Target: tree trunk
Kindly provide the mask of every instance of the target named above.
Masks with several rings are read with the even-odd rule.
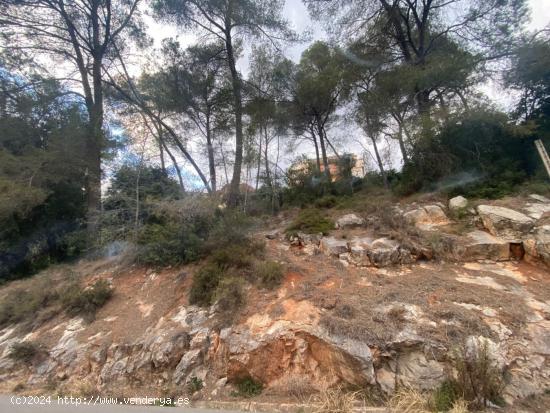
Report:
[[[257,165],[256,182],[255,189],[258,191],[261,166],[262,147],[263,139],[262,135],[260,133],[259,138],[259,147],[257,161]]]
[[[331,177],[328,160],[326,150],[322,125],[320,123],[319,119],[317,119],[317,124],[319,139],[320,143],[324,169],[324,173],[329,183],[331,182]]]
[[[382,177],[385,188],[389,189],[389,183],[388,185],[387,177],[383,164],[381,157],[379,153],[376,141],[376,139],[371,135],[370,137],[373,144],[375,154],[376,158]]]
[[[161,166],[161,169],[164,174],[167,174],[164,156],[164,152],[162,143],[160,139],[158,139],[159,150]]]
[[[267,185],[271,190],[272,186],[270,171],[269,165],[268,148],[268,141],[269,143],[268,137],[267,126],[264,125],[264,135],[265,139],[264,154],[265,169],[266,175],[266,183]]]
[[[212,192],[214,193],[216,192],[217,184],[216,172],[214,154],[214,149],[212,141],[211,133],[210,120],[210,116],[211,115],[207,114],[206,121],[206,135],[208,156],[210,179]]]
[[[228,196],[228,202],[229,206],[235,206],[239,204],[240,188],[240,184],[243,156],[243,140],[242,117],[242,102],[241,81],[236,66],[231,35],[231,27],[229,22],[226,22],[226,48],[228,59],[229,68],[231,73],[234,102],[235,120],[235,155],[232,179]]]
[[[313,125],[310,126],[310,131],[314,145],[316,154],[316,159],[317,169],[320,173],[321,167],[321,162],[320,157],[319,148]]]
[[[400,123],[398,126],[398,141],[402,156],[404,164],[405,165],[409,164],[408,163],[408,157],[404,142],[403,135],[403,129]]]
[[[181,170],[177,162],[177,161],[167,146],[161,138],[162,146],[163,144],[164,149],[170,158],[176,171],[182,192],[185,192],[185,186],[182,177]]]

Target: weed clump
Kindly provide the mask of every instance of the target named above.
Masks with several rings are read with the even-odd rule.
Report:
[[[257,396],[261,394],[263,390],[263,384],[256,380],[251,377],[245,377],[236,382],[237,392],[233,393],[234,396],[239,397],[244,397],[249,398]]]
[[[462,392],[458,383],[454,380],[448,379],[441,383],[434,391],[432,395],[432,400],[433,408],[437,411],[447,411],[451,409],[455,404],[462,396]]]
[[[273,289],[280,284],[284,276],[283,265],[273,261],[262,261],[264,262],[259,262],[255,265],[254,270],[256,276],[262,286],[269,289]]]
[[[88,321],[94,321],[97,310],[103,306],[112,296],[113,292],[112,288],[106,280],[98,280],[90,287],[82,289],[78,283],[74,283],[70,285],[61,293],[60,298],[64,309],[72,316],[81,315]]]
[[[475,408],[487,407],[489,401],[498,405],[503,405],[502,392],[504,387],[503,374],[490,352],[489,343],[487,339],[482,340],[472,341],[467,343],[455,352],[454,362],[457,373],[457,385],[461,396]]]
[[[230,277],[228,278],[223,278],[219,283],[214,294],[214,300],[217,304],[220,310],[230,319],[240,307],[245,303],[244,281],[242,279],[235,277]]]
[[[29,288],[25,289],[21,288],[13,291],[0,302],[0,326],[31,319],[41,308],[48,306],[53,303],[58,299],[57,291],[51,287],[48,283],[41,280],[36,280]]]
[[[303,232],[311,234],[317,234],[321,233],[326,236],[334,227],[334,223],[327,217],[317,209],[306,209],[301,211],[296,218],[287,229],[287,234],[293,234],[297,232]]]
[[[30,364],[31,362],[39,352],[39,346],[35,343],[31,341],[21,341],[23,342],[16,343],[11,346],[9,350],[8,357],[15,361],[21,362],[25,364]]]
[[[207,306],[212,304],[215,291],[221,279],[222,279],[224,270],[218,265],[214,264],[208,264],[195,273],[193,277],[193,281],[190,292],[189,300],[191,304],[195,304],[201,306]]]

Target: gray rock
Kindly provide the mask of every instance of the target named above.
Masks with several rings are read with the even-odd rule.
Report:
[[[489,205],[481,205],[477,207],[477,211],[481,218],[484,226],[492,235],[511,241],[517,241],[527,237],[527,236],[534,226],[534,220],[523,213],[508,208]]]
[[[377,267],[384,267],[399,264],[405,264],[415,262],[409,250],[401,249],[397,241],[386,238],[379,238],[372,243],[367,253],[372,264]]]
[[[348,246],[346,240],[337,239],[333,237],[322,237],[320,244],[320,248],[323,253],[327,255],[337,257],[341,254],[348,252]]]
[[[272,230],[274,231],[267,232],[265,235],[267,239],[273,240],[278,238],[280,234],[280,231],[278,230]]]
[[[357,215],[352,213],[353,214],[347,214],[343,216],[342,216],[336,221],[335,226],[338,230],[339,227],[341,229],[351,227],[361,226],[365,224],[365,220]]]
[[[461,210],[467,208],[468,204],[468,200],[465,197],[461,196],[457,196],[452,198],[449,200],[449,209],[453,211]]]
[[[530,198],[539,202],[543,203],[550,204],[550,199],[544,196],[536,194],[530,194],[529,197]]]
[[[465,243],[462,250],[457,255],[459,256],[465,261],[488,260],[501,261],[509,260],[510,256],[510,244],[506,241],[493,236],[486,232],[477,230],[466,234]]]
[[[414,351],[399,356],[398,361],[398,370],[397,379],[400,384],[412,387],[418,387],[423,390],[432,389],[446,379],[445,369],[443,364],[435,360],[427,359],[424,353],[418,351]]]
[[[449,221],[441,206],[433,204],[435,205],[427,205],[403,214],[403,216],[408,223],[417,227],[417,228],[430,230],[435,226],[445,225],[449,223]]]
[[[179,384],[185,380],[187,376],[191,369],[199,364],[201,357],[202,349],[193,349],[195,350],[190,350],[185,353],[176,367],[173,375],[173,379],[176,384]]]

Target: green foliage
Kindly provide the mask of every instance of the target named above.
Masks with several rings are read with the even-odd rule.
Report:
[[[336,196],[332,195],[326,195],[321,198],[315,200],[314,205],[317,208],[325,208],[329,209],[335,207],[338,203],[338,199]]]
[[[465,400],[470,402],[476,407],[486,407],[489,401],[498,405],[502,405],[502,393],[504,386],[503,375],[489,351],[488,345],[486,341],[482,341],[475,346],[470,346],[465,345],[454,353],[454,366],[457,372],[457,377],[456,386],[460,394]]]
[[[242,280],[247,276],[253,267],[256,259],[262,255],[265,245],[249,239],[246,230],[249,221],[239,213],[227,212],[219,216],[209,235],[202,252],[207,258],[207,263],[198,271],[194,275],[189,298],[190,302],[201,306],[212,305],[217,299],[222,307],[237,309],[244,301],[244,296]]]
[[[237,268],[242,269],[251,267],[253,262],[253,258],[249,247],[245,245],[229,245],[221,249],[213,252],[209,257],[210,261],[222,268],[234,267]]]
[[[98,309],[102,307],[112,296],[113,292],[112,288],[108,282],[104,280],[98,280],[90,287],[84,289],[83,290],[77,282],[71,284],[61,292],[60,297],[61,303],[64,309],[72,316],[81,315],[89,321],[93,320]]]
[[[296,232],[303,232],[311,234],[317,234],[321,233],[327,235],[330,231],[334,229],[334,223],[320,211],[316,209],[306,209],[300,211],[298,215],[286,230],[289,235]]]
[[[246,377],[241,379],[236,382],[237,392],[235,396],[250,398],[257,396],[261,394],[263,390],[263,384],[260,382],[255,380],[251,377]]]
[[[432,395],[432,402],[434,410],[438,412],[445,412],[449,410],[453,407],[454,403],[461,398],[462,394],[459,384],[454,380],[444,380],[434,391]]]
[[[408,164],[404,167],[400,181],[395,189],[402,194],[409,194],[420,190],[445,191],[452,195],[458,192],[472,196],[489,197],[494,198],[510,192],[527,177],[528,172],[534,170],[530,157],[533,150],[522,129],[509,125],[506,115],[481,109],[452,117],[434,137],[421,139],[415,149]]]
[[[193,394],[201,390],[204,386],[203,381],[195,376],[192,376],[187,384],[188,391],[192,394]]]
[[[254,267],[254,272],[261,285],[266,288],[271,289],[275,288],[280,284],[282,280],[284,275],[283,266],[277,262],[271,261],[262,261],[257,263]]]
[[[31,319],[39,310],[56,302],[58,298],[58,293],[47,280],[36,279],[30,287],[26,289],[20,288],[13,291],[6,296],[0,303],[0,326],[12,323],[20,322]]]
[[[8,356],[10,359],[27,364],[31,362],[39,352],[39,346],[35,342],[29,341],[21,341],[23,342],[15,343],[10,346]]]
[[[194,274],[191,288],[189,298],[190,303],[202,306],[207,306],[213,304],[215,291],[224,275],[224,270],[217,265],[210,264],[203,267]]]
[[[33,273],[53,262],[67,258],[65,236],[80,228],[85,214],[85,195],[82,190],[85,179],[83,158],[75,155],[83,152],[86,135],[87,122],[80,105],[68,98],[65,90],[55,81],[41,78],[25,79],[13,76],[0,67],[0,93],[2,97],[2,109],[0,113],[0,215],[0,279],[15,278]]]
[[[192,262],[200,258],[204,252],[205,242],[211,230],[216,226],[216,222],[220,219],[216,212],[215,201],[199,196],[178,200],[160,201],[153,205],[145,225],[140,229],[137,240],[138,244],[137,259],[141,263],[159,266],[173,265]]]
[[[230,319],[235,315],[237,310],[241,308],[245,302],[245,298],[244,283],[243,279],[237,276],[227,276],[221,279],[216,288],[214,295],[214,301],[216,302],[224,317]]]

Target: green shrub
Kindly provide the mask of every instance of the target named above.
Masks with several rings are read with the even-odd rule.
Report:
[[[224,270],[220,266],[213,264],[208,264],[194,274],[189,299],[190,303],[202,306],[207,306],[212,304],[215,291],[223,276]]]
[[[189,381],[187,385],[187,390],[188,388],[189,393],[193,394],[201,390],[204,386],[203,381],[195,376],[192,376]]]
[[[496,404],[502,404],[502,392],[504,383],[502,373],[491,356],[489,350],[487,342],[484,341],[478,345],[469,347],[465,344],[459,350],[455,351],[454,361],[457,374],[457,386],[461,395],[466,401],[470,402],[475,407],[486,407],[489,401]]]
[[[287,229],[287,233],[303,232],[313,234],[323,233],[326,236],[334,227],[334,223],[317,209],[307,209],[301,211],[296,218]]]
[[[274,288],[280,284],[282,280],[284,275],[283,266],[277,262],[271,261],[263,261],[257,263],[254,268],[255,275],[263,287],[271,289]]]
[[[225,318],[231,318],[239,308],[241,308],[245,302],[245,298],[244,283],[242,279],[232,276],[221,280],[216,288],[213,299],[218,305],[220,310],[224,311]]]
[[[23,342],[16,343],[11,346],[9,350],[8,357],[13,360],[29,364],[39,352],[39,346],[35,343],[31,341],[21,341]]]
[[[336,196],[332,195],[327,195],[314,201],[314,206],[317,208],[331,208],[335,207],[338,203],[338,199]]]
[[[57,292],[47,280],[37,279],[33,283],[28,289],[20,288],[13,291],[6,296],[0,303],[0,326],[11,323],[15,323],[32,319],[39,310],[56,302],[58,298]]]
[[[238,396],[249,398],[260,395],[263,390],[263,386],[261,382],[255,380],[251,377],[245,377],[236,382],[236,384],[238,391],[235,395]]]
[[[171,222],[160,224],[147,224],[141,231],[138,240],[140,247],[138,251],[138,259],[141,263],[158,266],[174,265],[191,262],[197,260],[200,256],[200,250],[203,240],[189,228],[183,227]]]
[[[102,307],[112,296],[112,289],[108,282],[104,280],[98,280],[89,288],[82,289],[78,283],[73,283],[66,288],[61,294],[60,298],[64,309],[72,316],[81,315],[89,321],[93,320],[98,309]]]
[[[438,412],[450,410],[453,406],[457,400],[461,399],[462,393],[459,384],[454,380],[445,380],[439,387],[435,389],[433,393],[432,398],[433,409]]]
[[[212,253],[209,258],[210,262],[215,264],[222,268],[227,268],[232,267],[242,269],[252,267],[254,255],[256,252],[249,246],[251,245],[229,245]]]

